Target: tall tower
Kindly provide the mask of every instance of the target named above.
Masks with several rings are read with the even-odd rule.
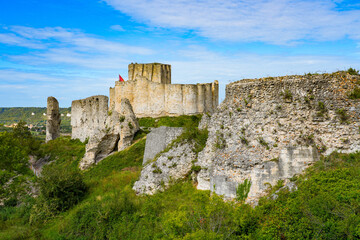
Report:
[[[131,80],[135,80],[135,79],[137,75],[145,77],[149,80],[154,82],[166,84],[171,84],[171,65],[167,64],[156,63],[142,64],[132,63],[128,65],[128,79]]]

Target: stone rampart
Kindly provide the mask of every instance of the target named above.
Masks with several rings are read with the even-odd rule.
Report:
[[[255,200],[265,192],[268,184],[276,184],[278,180],[285,180],[301,172],[319,158],[319,152],[326,155],[336,150],[342,152],[354,152],[360,150],[360,100],[348,98],[352,91],[359,88],[360,76],[354,76],[341,72],[331,74],[296,76],[290,76],[239,81],[226,86],[226,98],[211,117],[200,125],[208,127],[209,135],[206,146],[199,155],[197,164],[202,168],[197,178],[198,182],[198,189],[210,190],[228,197],[236,196],[236,185],[249,178],[252,183],[248,201]]]
[[[129,99],[137,117],[151,117],[170,116],[189,115],[209,112],[210,113],[214,112],[218,104],[218,82],[203,84],[163,84],[150,81],[143,77],[138,76],[134,81],[116,82],[115,88],[110,90],[110,96],[115,96],[110,98],[111,106],[117,111],[117,104],[121,98],[125,98]]]
[[[75,139],[77,138],[83,141],[97,133],[101,129],[105,128],[107,118],[109,113],[108,104],[108,96],[98,95],[79,100],[75,100],[72,102],[71,111],[72,138]]]

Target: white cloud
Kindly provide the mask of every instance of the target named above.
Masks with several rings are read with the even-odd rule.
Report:
[[[87,68],[92,69],[111,69],[118,68],[122,64],[127,64],[132,60],[128,60],[133,56],[141,56],[153,54],[155,52],[148,48],[129,45],[114,41],[102,39],[96,36],[89,35],[77,30],[58,27],[50,28],[35,28],[20,26],[14,26],[9,28],[8,32],[0,34],[0,42],[9,45],[25,47],[31,50],[28,54],[11,54],[6,57],[13,61],[24,63],[30,65],[41,65],[62,64]]]
[[[52,28],[48,27],[44,28],[35,28],[20,26],[11,27],[11,31],[23,37],[23,41],[37,40],[54,40],[50,43],[46,42],[48,41],[43,41],[43,44],[52,47],[66,46],[68,48],[72,48],[75,50],[80,51],[106,53],[138,54],[144,54],[144,55],[153,53],[151,50],[146,48],[128,45],[123,44],[118,42],[106,40],[87,34],[81,32],[77,30],[70,29],[66,29],[61,27],[56,27]],[[13,33],[7,34],[9,35]]]
[[[43,49],[44,47],[43,45],[37,42],[25,39],[16,35],[12,33],[8,33],[8,34],[3,33],[1,34],[0,35],[0,43],[17,46],[30,48],[35,49]]]
[[[104,0],[116,9],[131,16],[136,19],[153,26],[168,28],[178,28],[196,30],[200,35],[214,39],[251,42],[258,41],[276,44],[287,44],[303,40],[316,40],[320,41],[341,39],[347,37],[360,39],[360,26],[360,10],[338,11],[339,6],[336,1],[330,0],[241,0],[175,0],[171,1],[159,0],[135,0],[131,1],[123,0]]]
[[[112,25],[110,28],[113,30],[122,32],[126,30],[121,26],[119,25]]]

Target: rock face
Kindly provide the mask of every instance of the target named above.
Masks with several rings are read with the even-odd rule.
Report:
[[[310,165],[319,158],[319,151],[328,154],[335,150],[343,152],[352,152],[360,150],[360,136],[359,131],[360,121],[360,102],[356,99],[347,98],[360,80],[360,76],[353,76],[341,73],[310,76],[292,76],[251,80],[244,80],[226,85],[226,98],[219,108],[210,118],[204,117],[200,125],[208,128],[209,134],[206,146],[203,151],[199,153],[197,164],[202,168],[197,177],[198,189],[214,191],[218,194],[231,198],[235,197],[238,184],[243,183],[246,179],[250,179],[252,183],[249,195],[248,202],[256,202],[259,197],[263,195],[268,183],[274,185],[279,180],[290,178],[294,175],[302,173],[304,169]]]
[[[48,97],[47,102],[47,114],[46,133],[46,142],[53,140],[59,137],[60,135],[60,128],[61,118],[59,110],[59,104],[56,98],[52,97]]]
[[[191,150],[194,146],[190,143],[182,143],[174,146],[167,152],[162,153],[154,162],[151,162],[144,166],[139,180],[135,183],[133,189],[139,194],[153,194],[157,192],[163,190],[170,184],[172,180],[183,179],[191,170],[192,162],[196,160],[196,154]]]
[[[139,124],[133,110],[129,100],[125,98],[121,100],[120,105],[119,113],[120,125],[120,139],[118,145],[118,151],[124,150],[126,148],[131,145],[131,143],[133,139],[135,133],[140,129]]]
[[[139,126],[135,115],[128,99],[122,99],[120,104],[121,104],[120,112],[112,110],[108,111],[108,98],[105,96],[94,96],[85,99],[73,101],[72,106],[72,128],[73,126],[72,138],[78,138],[83,141],[87,139],[86,151],[84,156],[80,163],[80,168],[85,169],[97,163],[114,151],[121,151],[130,145],[134,135],[139,129]]]
[[[183,128],[179,128],[162,126],[161,127],[154,129],[147,135],[145,149],[143,160],[143,164],[150,160],[153,160],[156,155],[165,149],[167,145],[168,145],[175,139],[183,132]]]

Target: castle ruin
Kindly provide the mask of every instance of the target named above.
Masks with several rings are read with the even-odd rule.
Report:
[[[114,109],[118,111],[120,104],[122,98],[128,98],[137,117],[150,117],[173,116],[200,114],[208,112],[210,113],[214,112],[218,105],[218,82],[216,79],[213,83],[199,84],[171,84],[171,65],[157,63],[145,64],[130,63],[128,67],[128,81],[122,82],[116,81],[114,87],[110,89],[110,109]]]

